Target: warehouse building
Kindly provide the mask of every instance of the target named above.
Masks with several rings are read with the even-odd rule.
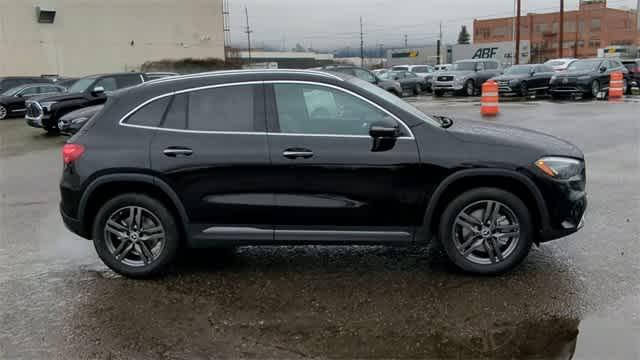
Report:
[[[0,4],[0,76],[15,75],[36,75],[47,74],[65,76],[81,76],[95,73],[138,70],[144,62],[151,60],[189,58],[224,58],[224,36],[222,0],[110,0],[106,1],[86,0],[3,0]]]
[[[564,20],[563,55],[571,57],[593,57],[598,55],[598,49],[614,45],[622,45],[627,46],[640,45],[640,32],[638,26],[638,17],[636,11],[611,8],[607,6],[606,0],[581,0],[578,10],[564,12]],[[560,12],[539,14],[531,13],[521,17],[521,40],[529,40],[531,48],[531,62],[540,62],[559,55]],[[474,44],[514,41],[515,18],[503,18],[474,21]]]

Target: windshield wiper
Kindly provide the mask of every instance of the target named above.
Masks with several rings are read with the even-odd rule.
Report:
[[[444,116],[437,115],[433,115],[431,116],[441,122],[441,127],[446,129],[452,126],[454,122],[453,121],[451,118]]]

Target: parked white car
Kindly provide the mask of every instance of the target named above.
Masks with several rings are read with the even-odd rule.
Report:
[[[441,65],[436,65],[434,66],[434,70],[435,72],[446,71],[450,69],[452,65],[453,64],[439,64]]]
[[[558,59],[551,59],[544,63],[544,65],[551,67],[555,72],[559,72],[567,70],[567,69],[573,62],[577,60],[578,59],[572,58],[560,58]]]

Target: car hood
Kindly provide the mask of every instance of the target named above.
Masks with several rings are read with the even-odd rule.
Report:
[[[529,77],[529,75],[525,74],[502,74],[504,75],[497,76],[491,79],[498,81],[499,80],[521,80]]]
[[[512,126],[502,125],[470,120],[455,120],[454,125],[446,130],[452,135],[465,142],[498,145],[509,147],[521,148],[525,147],[531,150],[534,150],[542,156],[565,156],[583,159],[584,155],[578,147],[565,140],[546,134],[532,130]]]
[[[400,86],[400,84],[399,82],[394,80],[390,80],[380,79],[378,84],[384,87],[385,86],[391,87],[396,86]]]
[[[41,103],[44,102],[49,102],[53,101],[57,102],[73,100],[79,99],[83,99],[85,94],[81,93],[66,93],[68,94],[50,96],[44,95],[45,96],[34,97],[29,100],[34,101],[36,101]]]
[[[469,75],[475,73],[474,71],[443,71],[438,73],[434,75],[437,76],[464,76]]]
[[[67,121],[72,120],[83,117],[87,117],[88,118],[94,115],[101,110],[105,106],[103,105],[97,105],[95,106],[91,106],[73,111],[65,115],[60,119],[63,121]]]

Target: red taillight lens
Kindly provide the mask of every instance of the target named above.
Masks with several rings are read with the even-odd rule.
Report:
[[[85,146],[78,144],[65,144],[62,149],[63,163],[66,165],[71,163],[81,157],[85,150]]]
[[[640,67],[636,67],[633,71],[635,73],[640,73]]]

